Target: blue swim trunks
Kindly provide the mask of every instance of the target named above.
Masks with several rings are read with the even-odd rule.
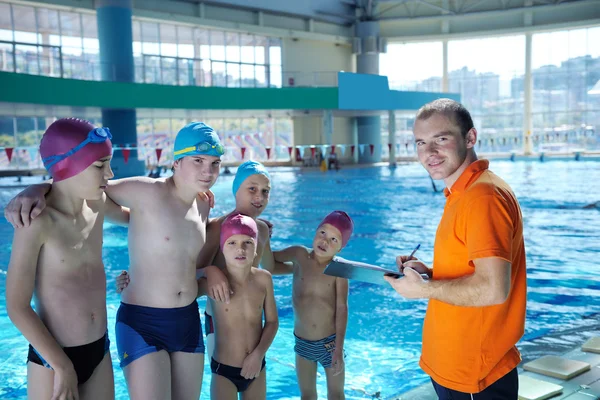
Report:
[[[310,361],[319,362],[325,368],[331,368],[332,362],[332,357],[335,347],[336,333],[323,339],[315,341],[311,341],[300,338],[294,334],[295,338],[295,345],[294,349],[295,353]]]
[[[168,352],[204,353],[205,349],[197,300],[187,306],[176,308],[157,308],[121,303],[117,313],[115,330],[118,353],[122,369],[132,362],[147,354],[164,350]]]

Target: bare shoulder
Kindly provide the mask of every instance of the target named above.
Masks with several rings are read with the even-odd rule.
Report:
[[[259,219],[256,219],[257,229],[258,227],[259,232],[264,233],[266,232],[268,235],[269,229],[269,228],[267,224],[263,221]]]
[[[258,282],[262,285],[272,285],[272,275],[269,271],[262,269],[253,267],[251,271],[257,281]]]

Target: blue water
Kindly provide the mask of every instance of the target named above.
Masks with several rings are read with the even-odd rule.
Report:
[[[511,184],[520,201],[524,217],[528,270],[528,304],[525,342],[554,331],[585,327],[595,318],[583,318],[600,312],[600,269],[597,265],[600,254],[600,209],[583,210],[583,205],[600,200],[600,162],[524,162],[492,161],[490,168]],[[275,224],[272,246],[276,249],[295,244],[310,245],[315,228],[323,216],[334,209],[344,209],[355,219],[356,233],[342,253],[344,257],[392,267],[396,255],[408,253],[418,242],[422,244],[417,256],[431,263],[433,240],[445,200],[442,194],[433,192],[431,182],[422,168],[416,164],[407,164],[390,171],[387,167],[343,170],[336,172],[306,172],[290,169],[274,169],[272,199],[264,215]],[[427,378],[418,367],[422,324],[426,302],[401,300],[390,288],[352,282],[350,288],[347,351],[346,395],[348,399],[366,399],[378,395],[388,398],[426,382]],[[0,398],[26,398],[26,341],[11,324],[6,314],[4,280],[9,257],[12,229],[2,218],[0,231]],[[268,399],[298,398],[294,369],[291,277],[275,277],[274,284],[280,319],[280,329],[267,357]],[[128,398],[123,376],[118,366],[114,336],[114,321],[119,298],[114,291],[114,277],[127,266],[126,229],[106,224],[104,255],[108,278],[108,314],[118,399]],[[222,175],[214,188],[217,203],[213,216],[233,210],[234,201],[231,194],[232,176]],[[0,191],[0,206],[4,206],[19,189],[3,187]],[[324,371],[319,367],[318,389],[321,397],[326,398]],[[207,365],[201,398],[208,398],[210,378]],[[0,185],[11,184],[15,179],[5,180]]]

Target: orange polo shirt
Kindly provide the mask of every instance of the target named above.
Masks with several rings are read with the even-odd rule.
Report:
[[[422,354],[420,361],[420,367],[438,383],[450,389],[468,393],[478,393],[515,368],[521,360],[520,354],[515,345],[524,333],[526,305],[526,263],[521,212],[517,199],[508,185],[488,169],[489,161],[479,160],[469,165],[450,190],[445,189],[446,204],[436,235],[434,248],[433,279],[450,279],[474,274],[473,260],[480,258],[497,257],[509,261],[512,267],[510,292],[506,301],[499,305],[480,307],[455,306],[434,299],[430,299],[424,322]]]

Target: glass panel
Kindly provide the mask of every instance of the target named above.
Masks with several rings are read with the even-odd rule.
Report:
[[[10,4],[4,3],[0,3],[0,40],[13,41],[13,29],[11,15],[11,8]]]
[[[380,74],[388,76],[390,88],[398,90],[441,91],[441,83],[443,71],[443,51],[442,42],[425,42],[421,43],[410,43],[404,44],[394,43],[388,45],[387,53],[380,55]],[[404,60],[418,60],[418,62],[404,62]]]
[[[176,58],[166,57],[161,57],[161,65],[162,77],[161,83],[165,85],[177,85],[177,78],[178,74],[177,67],[178,67]]]
[[[270,87],[278,87],[278,88],[282,86],[282,75],[281,66],[279,65],[270,65],[269,69],[270,71]]]
[[[168,56],[177,57],[177,44],[176,29],[174,25],[160,24],[160,41],[161,55]]]
[[[16,72],[20,73],[31,74],[39,74],[38,53],[38,46],[32,45],[17,45],[15,50],[16,56]]]
[[[239,87],[240,85],[240,64],[234,63],[227,63],[227,86],[230,87]]]
[[[254,35],[242,34],[241,37],[241,62],[246,63],[253,64],[255,61],[255,40]]]
[[[178,72],[178,85],[191,86],[195,85],[194,66],[194,61],[189,59],[179,59]]]
[[[211,44],[210,53],[210,60],[217,60],[221,61],[225,60],[225,37],[224,32],[220,31],[210,31],[210,46]]]
[[[144,62],[143,66],[144,74],[144,83],[161,83],[160,57],[156,56],[143,56],[143,60]]]
[[[225,63],[221,62],[214,62],[213,60],[212,65],[212,86],[226,86],[225,65]]]
[[[212,86],[212,80],[211,61],[207,60],[202,60],[201,65],[201,85],[204,86]]]
[[[210,32],[202,29],[196,28],[194,31],[194,41],[196,46],[195,54],[195,58],[210,59],[209,33]]]
[[[35,12],[33,7],[22,6],[13,4],[12,9],[14,21],[14,37],[16,42],[31,43],[38,44],[38,38],[36,24]]]
[[[4,71],[13,72],[14,70],[14,62],[13,45],[6,43],[0,43],[0,70]]]
[[[244,87],[254,87],[256,86],[256,82],[254,74],[254,65],[241,64],[241,86]]]
[[[160,53],[159,42],[159,29],[157,23],[145,22],[144,20],[141,24],[142,46],[142,50],[143,54],[157,55]]]
[[[240,62],[240,37],[239,33],[235,32],[227,32],[226,35],[227,44],[226,51],[226,61]]]
[[[193,31],[191,27],[185,27],[177,26],[178,46],[178,57],[187,58],[195,58],[195,53],[193,39]]]
[[[276,64],[280,65],[282,64],[281,57],[281,48],[280,41],[277,39],[270,39],[269,41],[270,45],[269,50],[269,64]]]
[[[267,39],[267,38],[260,36],[255,36],[255,63],[258,64],[265,64],[266,62]]]
[[[261,65],[257,65],[255,68],[255,73],[256,87],[265,87],[267,86],[266,67]]]

